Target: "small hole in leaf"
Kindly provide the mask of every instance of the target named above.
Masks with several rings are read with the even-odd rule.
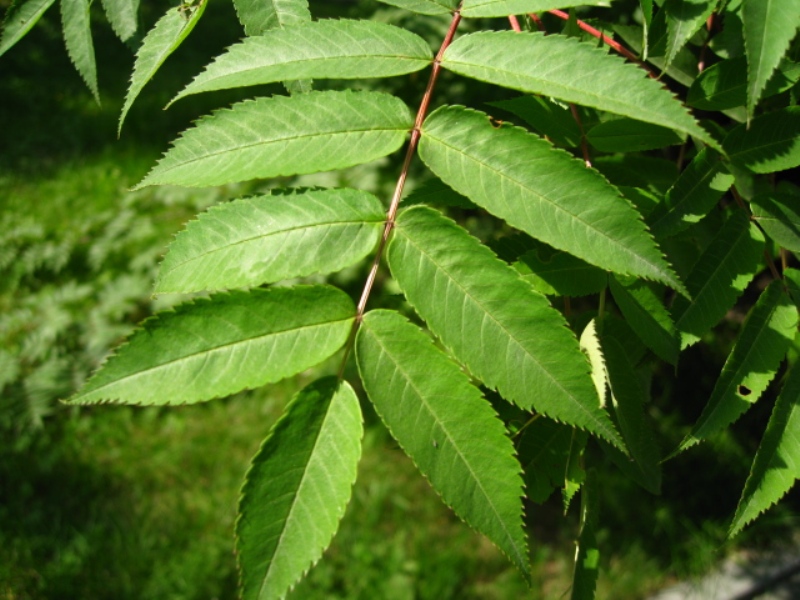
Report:
[[[744,397],[749,396],[752,392],[749,388],[743,385],[739,385],[737,389],[739,395],[744,396]]]

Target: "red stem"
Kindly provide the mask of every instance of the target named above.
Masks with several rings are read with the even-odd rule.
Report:
[[[400,202],[410,166],[416,151],[421,134],[421,126],[427,114],[433,90],[439,74],[441,62],[445,51],[452,41],[461,18],[459,6],[453,14],[450,26],[439,50],[433,62],[431,74],[417,113],[403,165],[387,212],[386,221],[376,254],[357,307],[356,317],[345,350],[339,372],[339,379],[343,377],[344,369],[354,342],[356,332],[363,318],[368,300],[371,293],[385,248],[394,225]]]

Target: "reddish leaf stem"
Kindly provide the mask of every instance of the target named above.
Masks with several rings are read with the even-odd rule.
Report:
[[[432,70],[421,102],[416,117],[405,157],[399,177],[387,211],[385,226],[369,273],[357,306],[356,317],[345,350],[338,375],[339,379],[343,379],[344,369],[352,349],[357,331],[366,310],[366,306],[374,284],[383,254],[391,232],[394,227],[397,213],[410,166],[416,151],[421,134],[421,127],[428,111],[434,87],[438,77],[443,56],[445,51],[451,43],[461,19],[460,5],[454,12],[448,31],[432,64]]]

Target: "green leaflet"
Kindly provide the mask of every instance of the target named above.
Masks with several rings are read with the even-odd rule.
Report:
[[[757,452],[729,531],[731,537],[737,534],[745,526],[783,497],[800,477],[800,416],[800,366],[794,364],[786,378]]]
[[[217,295],[178,306],[175,310],[161,313],[147,320],[69,402],[76,404],[95,404],[105,402],[150,405],[169,405],[200,402],[280,380],[314,366],[337,351],[346,341],[355,312],[351,299],[343,291],[327,286],[300,286],[293,288],[258,289]]]
[[[318,380],[301,390],[288,404],[284,415],[274,426],[253,460],[242,490],[236,527],[238,560],[240,568],[241,597],[245,600],[281,598],[321,556],[336,531],[347,506],[356,477],[363,433],[362,416],[357,396],[349,384],[329,377]]]
[[[137,16],[139,5],[139,0],[102,0],[102,5],[112,29],[123,42],[127,41],[136,33],[137,27]]]
[[[312,20],[307,0],[234,0],[234,5],[238,16],[248,36],[258,36],[271,29],[278,29],[303,24]]]
[[[533,241],[534,248],[523,253],[513,265],[523,278],[527,281],[539,292],[546,295],[573,296],[582,296],[598,293],[607,286],[608,273],[568,253],[555,250],[540,242]]]
[[[494,17],[504,17],[510,15],[516,15],[534,12],[538,12],[575,6],[608,6],[608,0],[464,0],[462,4],[461,15],[467,18]]]
[[[677,452],[683,451],[723,429],[735,421],[753,404],[758,400],[775,374],[795,335],[798,319],[797,309],[783,288],[783,282],[778,280],[772,282],[762,294],[746,319],[738,339],[725,364],[709,401],[689,435],[681,443]]]
[[[557,145],[569,148],[574,148],[580,146],[582,134],[581,130],[568,107],[563,106],[541,96],[523,96],[512,99],[488,103],[492,106],[500,108],[520,117],[533,128],[548,138]],[[581,123],[587,123],[585,115],[581,115]]]
[[[64,40],[70,58],[99,105],[100,100],[98,87],[95,56],[90,26],[90,2],[86,0],[61,0],[61,12]]]
[[[564,485],[562,491],[562,501],[564,516],[568,513],[571,502],[586,480],[587,472],[584,466],[584,454],[588,440],[588,435],[584,432],[576,429],[572,429],[569,445],[566,456],[566,461],[564,479]]]
[[[668,35],[664,68],[668,67],[679,51],[700,30],[714,10],[717,4],[717,0],[666,0],[663,7],[666,17]]]
[[[600,554],[597,536],[599,505],[599,497],[597,491],[597,477],[595,471],[588,471],[587,479],[581,491],[581,527],[575,557],[575,565],[570,600],[594,600],[596,584],[600,566],[599,562]]]
[[[0,38],[0,56],[17,43],[38,21],[47,9],[53,4],[55,0],[15,0],[8,9],[4,18],[2,34]]]
[[[419,14],[430,15],[438,15],[450,13],[454,11],[459,3],[459,0],[379,0],[383,3],[399,7]]]
[[[400,214],[387,251],[387,257],[391,271],[407,298],[433,331],[468,369],[489,387],[496,389],[507,399],[526,409],[532,408],[553,418],[587,430],[623,448],[608,416],[600,407],[589,374],[589,365],[560,313],[552,309],[544,297],[535,292],[509,267],[460,227],[434,210],[419,205]]]
[[[446,183],[495,215],[540,240],[604,269],[659,280],[680,291],[685,290],[663,258],[636,211],[607,181],[574,157],[520,128],[507,126],[495,128],[485,114],[461,107],[446,106],[439,109],[429,116],[423,124],[419,150],[420,156],[432,171]]]
[[[606,369],[605,360],[597,332],[596,321],[593,317],[583,330],[580,337],[579,342],[580,347],[589,360],[591,368],[591,377],[597,393],[600,406],[606,407]]]
[[[135,189],[150,185],[169,184],[197,187],[217,185],[244,180],[332,170],[367,162],[391,153],[400,147],[413,123],[413,118],[405,104],[397,98],[380,92],[325,91],[308,93],[290,97],[277,96],[241,102],[200,120],[195,128],[185,131],[174,145]]]
[[[532,422],[523,429],[519,436],[518,453],[524,471],[526,495],[533,502],[541,504],[548,500],[554,489],[564,487],[568,460],[573,437],[573,428],[537,414]]]
[[[422,204],[427,204],[434,206],[453,207],[467,209],[473,209],[477,208],[475,204],[465,197],[455,191],[440,180],[434,178],[425,181],[417,187],[402,200],[402,206],[408,206]]]
[[[696,137],[715,148],[717,144],[674,97],[656,81],[647,77],[643,70],[591,44],[562,36],[505,31],[468,34],[457,39],[445,52],[442,66],[461,75],[530,93],[540,94],[591,107],[676,130]]]
[[[691,302],[682,297],[677,297],[671,310],[676,326],[681,335],[682,349],[694,343],[723,317],[759,270],[763,256],[764,238],[755,225],[750,223],[746,211],[740,210],[733,213],[714,239],[697,261],[686,281],[686,285],[692,297]]]
[[[790,106],[755,117],[749,124],[742,124],[731,130],[722,142],[725,152],[733,163],[747,167],[751,171],[757,173],[770,173],[800,166],[800,106]]]
[[[793,252],[800,252],[800,194],[775,191],[768,193],[756,195],[750,202],[754,220],[759,223],[769,237],[781,246]]]
[[[650,123],[646,123],[632,119],[621,118],[602,122],[590,129],[587,133],[587,141],[596,149],[602,152],[630,152],[650,150],[683,143],[685,138],[670,129]]]
[[[653,287],[646,282],[629,278],[615,277],[611,276],[609,280],[609,286],[617,305],[627,321],[631,324],[635,332],[641,339],[657,356],[673,365],[677,364],[680,347],[680,338],[673,322],[659,295]]]
[[[160,267],[155,293],[189,292],[254,286],[313,274],[337,271],[363,258],[374,248],[382,231],[385,218],[383,207],[378,199],[369,193],[350,189],[313,190],[295,194],[259,196],[241,199],[214,207],[187,225],[170,246]]]
[[[458,366],[432,344],[432,340],[399,314],[389,311],[372,311],[365,316],[357,338],[356,347],[358,367],[367,394],[391,433],[448,505],[464,520],[495,543],[529,580],[530,574],[526,538],[523,530],[522,481],[519,464],[514,457],[514,450],[503,426],[492,409]]]
[[[706,110],[724,110],[746,105],[747,98],[747,79],[746,60],[743,56],[724,60],[711,66],[703,71],[690,88],[687,97],[687,105]],[[765,86],[762,96],[767,97],[780,93],[792,87],[797,81],[800,70],[800,64],[784,59]]]
[[[667,193],[664,202],[658,205],[647,219],[653,235],[660,239],[674,235],[704,218],[733,183],[734,177],[728,173],[720,155],[711,148],[703,148],[681,174]]]
[[[741,13],[748,67],[747,104],[748,113],[752,115],[766,85],[788,48],[800,25],[800,0],[745,0],[742,4]]]
[[[207,4],[207,0],[201,0],[200,4],[193,8],[189,16],[174,7],[169,8],[148,33],[136,53],[136,60],[132,72],[130,84],[120,116],[118,128],[118,136],[120,135],[125,118],[132,105],[143,88],[155,74],[167,58],[179,47],[192,31],[204,12]]]
[[[207,91],[310,78],[339,78],[344,79],[394,76],[418,71],[431,63],[433,56],[427,42],[415,34],[400,28],[380,22],[344,20],[325,20],[267,32],[234,45],[216,59],[181,92],[169,104],[188,95]]]
[[[652,493],[660,494],[661,480],[660,458],[654,431],[645,417],[645,406],[648,394],[639,375],[630,361],[624,348],[613,335],[603,335],[602,346],[605,357],[606,372],[611,393],[614,417],[631,456],[630,460],[618,450],[607,444],[603,444],[605,451],[621,471]]]
[[[642,19],[643,23],[642,32],[642,40],[641,44],[642,50],[641,54],[643,60],[647,60],[649,52],[649,32],[653,19],[653,0],[640,0],[640,4],[642,12]]]

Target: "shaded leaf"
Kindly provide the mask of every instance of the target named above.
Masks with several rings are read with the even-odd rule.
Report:
[[[243,180],[332,170],[367,162],[391,153],[400,147],[414,121],[406,105],[395,97],[379,92],[324,91],[286,97],[281,96],[245,101],[200,120],[195,128],[185,131],[175,144],[135,189],[149,185],[170,184],[196,187],[218,185]]]
[[[713,138],[701,127],[672,94],[646,75],[642,69],[589,43],[585,43],[559,35],[505,31],[472,33],[459,38],[445,51],[442,66],[461,75],[530,93],[541,94],[610,112],[665,127],[694,136],[712,146],[718,146]]]
[[[526,538],[523,530],[522,481],[519,464],[514,457],[514,449],[500,420],[463,371],[432,343],[431,339],[399,314],[389,311],[372,311],[365,316],[357,337],[356,348],[359,371],[367,394],[389,430],[448,505],[464,520],[495,543],[526,577],[530,577]]]
[[[705,217],[734,182],[733,176],[729,174],[719,154],[711,148],[703,148],[681,174],[666,194],[664,202],[657,206],[647,219],[653,235],[659,238],[671,236],[698,222]]]
[[[577,547],[571,594],[571,600],[593,600],[595,596],[595,589],[600,567],[599,563],[600,553],[597,538],[597,530],[599,519],[599,499],[597,491],[597,478],[594,471],[590,471],[586,482],[582,489],[581,508],[581,527]]]
[[[234,5],[237,14],[248,36],[256,36],[272,29],[279,29],[309,22],[311,18],[307,0],[234,0]]]
[[[555,489],[564,487],[573,435],[573,428],[537,414],[532,422],[523,429],[519,435],[518,452],[524,471],[526,496],[533,502],[541,504],[547,500]]]
[[[562,497],[563,511],[566,516],[572,501],[574,497],[586,481],[587,472],[584,466],[583,456],[588,440],[588,435],[584,432],[573,428],[571,436],[567,455],[565,477],[564,485],[562,491]]]
[[[325,20],[267,32],[234,45],[216,59],[169,103],[189,95],[202,92],[292,80],[316,78],[337,78],[344,79],[394,76],[413,72],[424,68],[432,62],[432,52],[426,41],[415,34],[401,28],[379,22],[344,20]]]
[[[98,86],[95,56],[90,25],[90,2],[86,0],[61,0],[61,13],[64,39],[69,57],[99,105],[100,101]]]
[[[687,104],[703,110],[724,110],[746,105],[747,98],[747,73],[745,57],[736,57],[716,63],[703,71],[690,88],[687,97]],[[762,96],[766,97],[781,93],[796,83],[800,74],[800,65],[790,61],[784,60],[766,85]]]
[[[325,286],[300,286],[293,288],[259,289],[221,294],[180,305],[175,310],[161,313],[147,320],[69,402],[76,404],[93,404],[105,402],[150,405],[163,405],[193,403],[227,395],[280,380],[314,366],[337,351],[347,339],[355,312],[351,299],[338,289]]]
[[[407,206],[422,204],[427,204],[432,206],[451,207],[466,209],[475,209],[478,207],[468,199],[454,190],[439,179],[433,178],[424,182],[417,187],[402,200],[402,205]]]
[[[754,220],[759,223],[769,237],[781,246],[793,252],[800,252],[800,195],[778,191],[756,195],[750,202]]]
[[[213,207],[186,227],[170,246],[160,267],[155,293],[213,290],[247,286],[251,287],[280,280],[336,271],[360,260],[374,248],[383,229],[385,217],[381,202],[370,193],[347,189],[310,190],[299,194],[250,197]]]
[[[659,280],[679,290],[684,289],[655,245],[635,209],[604,179],[578,159],[520,128],[507,126],[495,128],[485,114],[461,107],[438,108],[423,124],[419,152],[422,159],[444,182],[513,226],[540,240],[604,269]]]
[[[649,33],[653,18],[653,0],[640,0],[640,6],[642,13],[642,49],[641,54],[643,60],[647,60],[649,52]]]
[[[121,132],[122,126],[129,110],[143,88],[155,74],[164,62],[180,45],[189,35],[205,11],[207,0],[202,0],[187,18],[176,7],[170,7],[147,34],[136,53],[136,60],[132,72],[130,84],[120,116],[118,128],[118,137]]]
[[[101,0],[102,5],[109,22],[112,28],[119,38],[124,42],[129,40],[135,33],[137,29],[137,16],[139,5],[139,0]]]
[[[587,430],[614,443],[618,443],[618,435],[611,425],[607,414],[601,410],[589,374],[589,365],[560,313],[551,308],[545,298],[535,292],[509,267],[452,221],[423,205],[406,210],[400,215],[388,248],[387,257],[393,275],[409,301],[432,330],[468,369],[489,387],[498,390],[504,398],[526,409],[532,408],[551,417]]]
[[[776,280],[763,292],[746,319],[736,343],[724,366],[710,399],[689,435],[681,443],[677,452],[682,451],[718,432],[734,422],[753,404],[758,400],[777,371],[795,335],[798,319],[797,309],[783,288],[783,281]]]
[[[669,66],[679,50],[700,30],[714,10],[717,4],[717,0],[665,0],[663,7],[666,17],[668,36],[665,55],[665,67]]]
[[[686,281],[686,285],[692,297],[691,302],[682,297],[677,297],[671,311],[680,335],[682,348],[695,343],[704,333],[721,320],[761,267],[764,244],[763,236],[754,224],[750,224],[747,213],[741,210],[733,213],[713,241],[698,259]]]
[[[540,242],[533,240],[534,248],[522,254],[513,266],[528,283],[539,292],[548,295],[571,296],[583,296],[599,292],[607,286],[608,273],[568,253],[556,250]]]
[[[432,15],[446,14],[454,11],[459,4],[459,0],[380,0],[381,2],[402,8],[419,14]]]
[[[595,126],[587,132],[587,139],[594,148],[602,152],[632,152],[650,150],[683,143],[684,138],[672,130],[664,127],[631,119],[621,118],[603,122]]]
[[[15,0],[8,8],[4,17],[2,35],[0,39],[0,56],[17,43],[38,21],[47,9],[53,4],[55,0]]]
[[[800,106],[790,106],[755,117],[748,125],[742,124],[732,129],[723,141],[724,150],[732,162],[746,167],[756,173],[770,173],[800,166]]]
[[[673,322],[661,298],[654,288],[644,281],[612,276],[609,280],[609,286],[618,307],[635,332],[641,339],[657,356],[673,365],[677,364],[680,347],[680,338]]]
[[[794,364],[786,378],[757,452],[734,517],[730,527],[729,536],[734,536],[753,520],[783,497],[791,488],[800,475],[800,366]]]
[[[741,14],[748,67],[747,104],[748,113],[752,114],[761,97],[767,83],[786,52],[800,25],[800,0],[746,0],[742,3]]]
[[[544,11],[575,6],[608,6],[608,0],[464,0],[462,4],[461,13],[464,17],[470,18],[489,17],[499,17]]]
[[[493,102],[489,104],[507,111],[522,118],[526,123],[545,136],[556,145],[572,148],[578,147],[581,142],[582,133],[569,108],[556,103],[544,97],[538,96],[523,96],[512,99]]]
[[[240,569],[241,597],[246,600],[283,597],[308,569],[319,559],[335,533],[349,501],[361,453],[362,417],[358,399],[350,385],[327,376],[302,389],[286,406],[285,413],[272,429],[254,458],[246,476],[239,505],[239,517],[236,524],[238,562]]]

